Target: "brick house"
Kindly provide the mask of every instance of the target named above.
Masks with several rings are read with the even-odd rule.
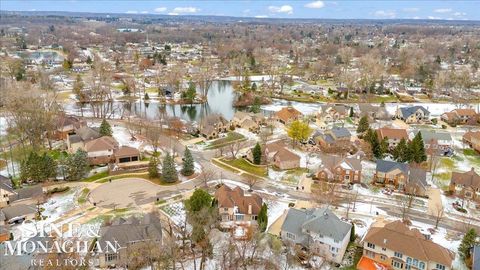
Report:
[[[480,175],[475,171],[473,167],[470,171],[466,172],[452,172],[452,176],[450,182],[449,189],[453,194],[474,200],[480,200]]]
[[[215,191],[215,197],[218,202],[218,209],[221,219],[223,227],[231,227],[237,223],[247,223],[256,222],[259,213],[263,203],[262,199],[258,194],[245,193],[244,190],[239,187],[231,188],[226,185],[223,185]]]
[[[426,196],[428,185],[426,181],[426,171],[422,169],[413,167],[408,164],[384,160],[377,160],[376,165],[376,170],[373,176],[373,184],[390,188],[407,193],[411,193],[420,196]]]
[[[294,108],[295,107],[288,106],[290,107],[285,107],[283,108],[279,111],[275,113],[275,118],[281,123],[286,125],[289,124],[294,121],[299,119],[304,115],[299,111]]]
[[[352,158],[345,158],[332,155],[322,155],[321,158],[322,163],[317,170],[315,174],[316,178],[320,181],[333,181],[343,183],[360,183],[361,181],[362,167],[360,159]]]
[[[478,152],[480,152],[480,131],[473,132],[469,131],[465,133],[462,138],[462,142],[466,144],[473,149]]]
[[[472,120],[473,119],[477,120],[476,119],[478,115],[475,111],[474,109],[454,109],[454,110],[442,114],[441,116],[441,120],[444,121],[449,124],[466,124]]]

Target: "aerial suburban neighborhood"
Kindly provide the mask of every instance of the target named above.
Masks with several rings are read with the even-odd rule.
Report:
[[[163,1],[59,1],[2,1],[0,8],[0,270],[21,269],[217,269],[466,270],[480,270],[480,16],[479,1],[374,1],[376,7],[362,6],[363,1],[296,1],[289,3],[274,1]]]

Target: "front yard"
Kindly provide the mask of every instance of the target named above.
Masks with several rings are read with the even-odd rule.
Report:
[[[214,141],[207,142],[207,144],[205,147],[206,150],[210,150],[219,148],[230,144],[235,142],[240,141],[246,140],[245,136],[236,132],[229,132],[226,137],[221,138],[213,140]]]
[[[235,159],[231,160],[227,159],[221,159],[221,163],[222,162],[231,166],[247,172],[256,175],[260,177],[264,177],[268,176],[267,167],[263,166],[258,166],[253,164],[242,158],[238,158],[240,159]]]

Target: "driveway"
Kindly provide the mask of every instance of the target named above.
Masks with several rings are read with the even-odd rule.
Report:
[[[106,183],[92,190],[89,197],[90,203],[95,203],[99,207],[114,209],[130,207],[136,207],[154,202],[158,198],[162,199],[175,193],[179,190],[174,186],[160,186],[152,183],[144,179],[138,178],[127,178],[112,181],[111,183]]]

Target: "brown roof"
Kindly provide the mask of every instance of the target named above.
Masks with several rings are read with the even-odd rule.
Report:
[[[290,151],[285,148],[282,148],[278,150],[274,156],[278,158],[281,161],[298,160],[302,159],[296,154]]]
[[[403,139],[408,140],[408,135],[405,129],[400,129],[390,128],[382,127],[384,128],[377,129],[377,133],[381,140],[382,139],[386,137],[387,137],[390,139],[400,139],[405,138]]]
[[[281,149],[286,147],[286,145],[285,141],[281,140],[279,140],[266,144],[265,149],[266,152],[268,153],[272,153],[277,152]]]
[[[287,122],[292,119],[294,119],[303,114],[291,106],[288,107],[285,107],[280,110],[281,111],[276,112],[276,117],[286,123]]]
[[[97,139],[92,140],[86,143],[85,145],[85,149],[87,152],[91,152],[109,150],[113,150],[117,148],[118,146],[118,142],[112,137],[108,136],[104,136]]]
[[[472,132],[473,131],[470,131],[466,132],[463,136],[463,140],[465,140],[471,142],[471,139],[474,137],[480,140],[480,131]]]
[[[474,171],[474,167],[470,171],[461,173],[459,172],[452,172],[451,183],[457,185],[462,185],[467,187],[480,188],[480,176]]]
[[[115,156],[118,158],[123,157],[138,156],[140,153],[138,149],[131,147],[127,146],[123,146],[116,150],[115,152]]]
[[[232,189],[225,184],[216,190],[215,194],[215,198],[217,199],[219,208],[230,208],[237,207],[239,213],[248,214],[248,208],[250,204],[252,207],[252,215],[258,215],[263,202],[261,197],[256,194],[251,194],[245,195],[243,189],[236,187]]]
[[[453,252],[427,239],[416,229],[411,229],[400,221],[395,221],[385,225],[384,227],[374,227],[370,228],[363,241],[374,244],[380,247],[384,247],[394,251],[396,251],[413,258],[427,262],[432,261],[450,267],[455,256]]]
[[[474,109],[456,109],[451,112],[455,112],[457,115],[462,116],[473,116],[477,114]]]
[[[355,170],[359,171],[362,170],[361,160],[356,158],[348,158],[332,155],[321,155],[320,157],[322,161],[321,166],[320,164],[319,170],[323,170],[326,169],[330,171],[332,171],[338,166],[345,162],[349,165]]]

